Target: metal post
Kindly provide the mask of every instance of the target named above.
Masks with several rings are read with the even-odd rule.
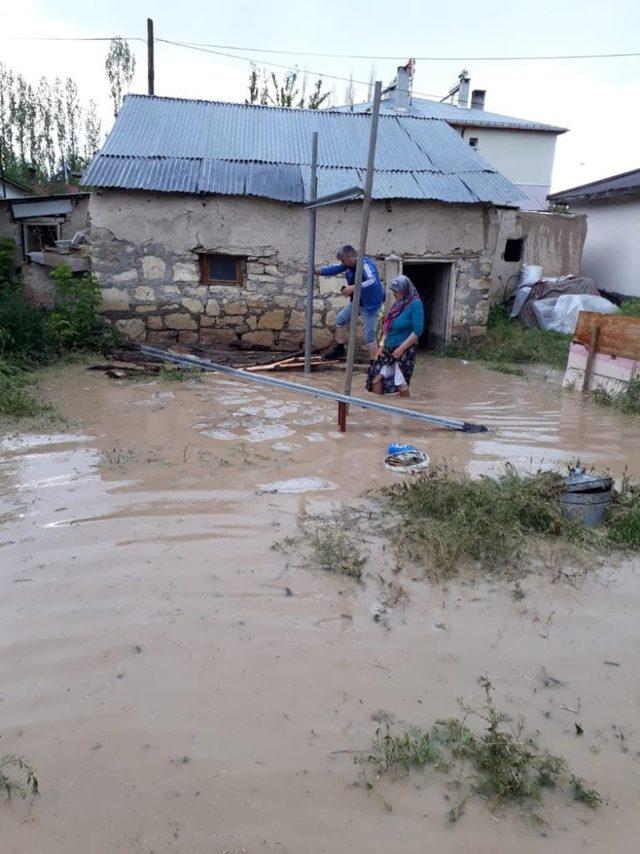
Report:
[[[153,96],[154,94],[154,26],[152,18],[147,18],[147,45],[148,67],[148,95]]]
[[[316,208],[310,208],[309,214],[308,256],[307,267],[306,298],[305,348],[304,365],[304,374],[311,374],[312,336],[314,275],[316,232]],[[310,202],[315,202],[317,198],[317,166],[318,144],[318,132],[314,131],[312,135]]]
[[[358,317],[360,305],[360,299],[364,258],[366,247],[374,171],[374,167],[382,83],[378,80],[375,84],[367,169],[363,201],[360,240],[358,246],[358,252],[355,279],[355,288],[353,296],[353,308],[350,325],[345,378],[344,394],[350,396],[351,390],[356,342]]]

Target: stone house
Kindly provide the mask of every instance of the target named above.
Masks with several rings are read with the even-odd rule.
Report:
[[[303,341],[308,218],[304,203],[309,199],[311,135],[319,133],[318,195],[322,196],[363,184],[371,117],[363,114],[288,109],[129,95],[104,146],[91,163],[82,181],[92,191],[89,203],[91,262],[102,288],[104,312],[130,339],[195,344],[243,342],[293,348]],[[521,221],[514,239],[520,191],[481,158],[445,121],[383,114],[380,119],[368,247],[387,281],[402,270],[412,277],[425,301],[429,323],[427,339],[432,343],[482,335],[486,326],[494,263],[500,261],[501,276],[519,271],[525,237]],[[358,243],[361,203],[348,202],[318,209],[316,262],[333,260],[339,243]],[[318,281],[313,313],[314,344],[322,346],[330,342],[336,312],[344,303],[337,280]],[[502,241],[512,238],[521,250],[504,258]]]

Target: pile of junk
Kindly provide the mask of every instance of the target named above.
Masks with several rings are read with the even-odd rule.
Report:
[[[585,311],[613,314],[621,311],[613,302],[601,295],[594,281],[589,278],[570,275],[555,277],[544,277],[542,267],[524,264],[520,275],[517,287],[513,295],[513,302],[510,317],[520,319],[526,326],[568,334],[574,334],[579,313]]]

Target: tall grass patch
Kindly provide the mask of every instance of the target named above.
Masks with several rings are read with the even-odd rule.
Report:
[[[486,338],[477,344],[452,344],[441,350],[441,355],[482,361],[495,370],[497,366],[539,363],[561,368],[566,365],[571,337],[572,336],[528,327],[518,320],[510,318],[508,308],[503,305],[492,307],[489,314]]]

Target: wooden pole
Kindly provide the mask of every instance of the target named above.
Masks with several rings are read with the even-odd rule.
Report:
[[[153,96],[154,94],[154,26],[152,18],[147,18],[147,47],[148,69],[148,95]]]
[[[381,95],[381,82],[377,81],[375,85],[371,124],[368,159],[363,201],[360,237],[355,276],[355,288],[353,296],[353,309],[350,323],[345,378],[344,394],[350,396],[351,390],[356,343],[358,315],[359,314],[363,267],[366,248],[374,171],[375,156]]]
[[[316,208],[311,208],[309,213],[308,257],[307,266],[306,301],[305,342],[304,369],[305,374],[311,374],[312,338],[313,304],[314,271],[315,259],[316,229]],[[310,202],[315,202],[317,198],[317,166],[318,144],[318,132],[314,131],[312,135],[311,158],[311,169]]]
[[[597,347],[600,330],[599,326],[597,323],[593,328],[585,366],[582,391],[588,391],[591,375],[593,363],[597,351]]]

